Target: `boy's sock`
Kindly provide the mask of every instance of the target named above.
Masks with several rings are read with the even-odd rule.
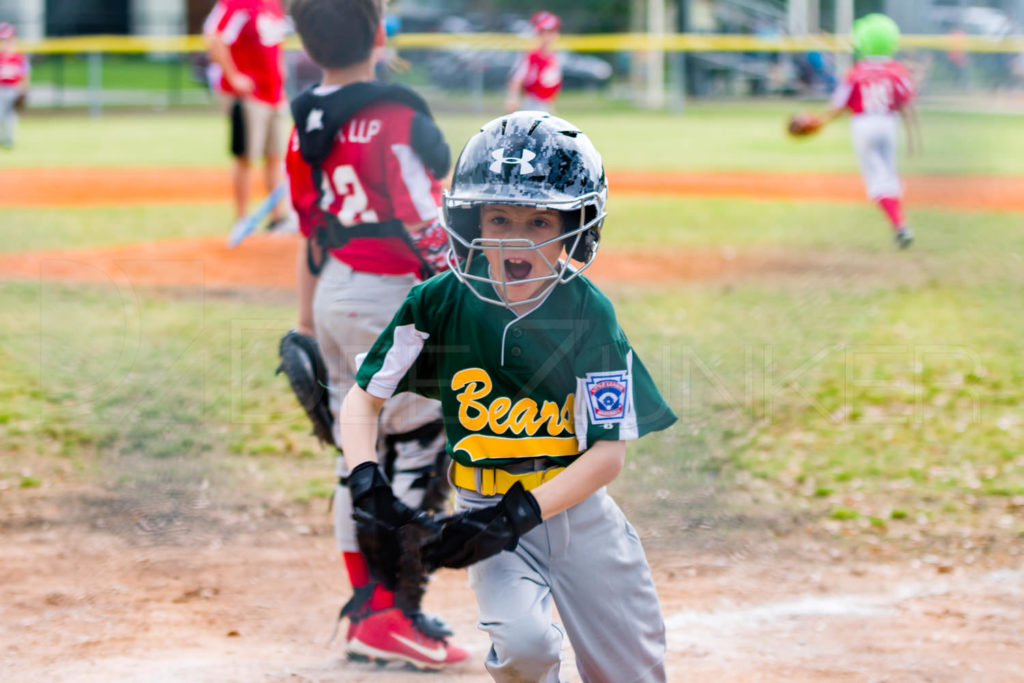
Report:
[[[361,588],[369,583],[370,578],[367,564],[365,559],[361,553],[357,552],[342,552],[343,558],[352,588],[355,589]]]
[[[353,589],[361,588],[370,583],[370,573],[364,556],[358,552],[343,552],[342,554]],[[375,612],[393,607],[395,603],[394,593],[377,584],[369,600],[368,605],[369,610]]]
[[[892,225],[893,230],[898,232],[906,227],[900,199],[897,197],[880,197],[877,201],[882,210],[886,213]]]

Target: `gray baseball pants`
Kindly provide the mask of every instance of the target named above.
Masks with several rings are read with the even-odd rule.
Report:
[[[0,145],[9,147],[13,145],[17,127],[18,115],[14,107],[14,103],[21,91],[19,87],[13,86],[4,86],[0,85]]]
[[[604,487],[574,507],[551,518],[521,538],[516,551],[504,552],[468,567],[469,581],[478,601],[479,627],[489,633],[492,645],[484,664],[494,680],[503,683],[521,682],[558,683],[563,634],[567,635],[575,653],[577,669],[584,683],[664,683],[665,629],[655,588],[639,537]],[[459,487],[456,500],[456,509],[476,508],[496,503],[501,496],[488,497]],[[551,606],[556,606],[563,626],[554,623]]]

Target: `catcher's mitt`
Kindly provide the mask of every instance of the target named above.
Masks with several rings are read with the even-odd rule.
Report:
[[[793,115],[788,122],[788,133],[792,136],[805,136],[815,133],[823,127],[824,123],[820,117],[814,114],[808,113],[799,113]]]
[[[27,94],[23,92],[18,94],[15,100],[14,99],[13,107],[16,112],[21,113],[24,111],[27,104]]]
[[[285,373],[294,392],[300,403],[312,422],[314,435],[324,444],[334,444],[332,432],[333,418],[329,405],[327,386],[328,379],[326,366],[315,339],[291,329],[281,340],[279,347],[280,364],[275,373]]]

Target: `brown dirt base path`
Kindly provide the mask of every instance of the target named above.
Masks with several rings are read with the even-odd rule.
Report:
[[[450,622],[457,642],[471,652],[470,660],[441,674],[427,675],[346,662],[339,640],[326,644],[340,604],[348,592],[323,503],[313,506],[267,502],[224,509],[200,509],[203,516],[167,522],[167,515],[132,509],[130,515],[79,506],[75,500],[101,501],[100,492],[81,490],[41,492],[11,489],[0,500],[0,616],[0,679],[8,683],[140,681],[238,682],[273,681],[368,683],[486,683],[487,637],[476,628],[475,603],[464,571],[439,571],[427,592],[425,608]],[[1024,681],[1024,643],[1019,632],[1024,619],[1024,567],[1011,556],[989,566],[943,565],[851,557],[804,537],[798,553],[774,550],[709,553],[685,549],[652,551],[648,554],[666,622],[668,681],[684,681]],[[580,681],[567,646],[562,676],[573,683]]]
[[[295,267],[299,238],[294,235],[277,235],[262,233],[248,238],[235,249],[228,249],[225,238],[195,238],[101,248],[51,251],[0,255],[0,280],[6,279],[104,283],[120,286],[171,287],[198,287],[208,290],[237,289],[292,290],[295,286]],[[817,254],[813,259],[792,250],[767,248],[754,251],[689,247],[669,250],[605,248],[585,274],[598,284],[625,283],[642,284],[734,279],[754,275],[808,275],[816,272],[869,274],[885,268],[882,260],[855,262],[835,254]]]
[[[222,168],[25,168],[21,169],[0,169],[0,206],[21,207],[92,206],[137,204],[229,201],[228,173]],[[796,199],[834,201],[864,201],[864,191],[859,177],[852,174],[814,174],[739,172],[679,172],[609,171],[609,181],[616,194],[652,194],[682,196],[741,197],[767,199]],[[962,209],[1024,211],[1024,178],[972,176],[911,176],[906,179],[908,201],[920,205]]]

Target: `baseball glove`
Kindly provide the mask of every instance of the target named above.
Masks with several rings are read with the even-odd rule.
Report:
[[[24,111],[27,104],[27,94],[24,92],[20,92],[17,96],[13,103],[13,107],[16,112],[21,113]]]
[[[799,137],[813,134],[822,128],[824,124],[823,120],[817,115],[809,113],[799,113],[791,116],[788,122],[788,131],[791,136]]]
[[[315,339],[291,329],[281,340],[279,346],[280,364],[275,374],[285,373],[293,391],[312,422],[314,435],[324,444],[334,444],[332,432],[333,418],[329,405],[327,387],[328,380],[326,366]]]
[[[503,550],[514,550],[518,544],[519,538],[542,522],[540,507],[533,495],[517,481],[496,505],[457,513],[441,520],[439,532],[434,540],[428,539],[422,550],[424,564],[431,571],[439,567],[463,568],[497,554]]]

